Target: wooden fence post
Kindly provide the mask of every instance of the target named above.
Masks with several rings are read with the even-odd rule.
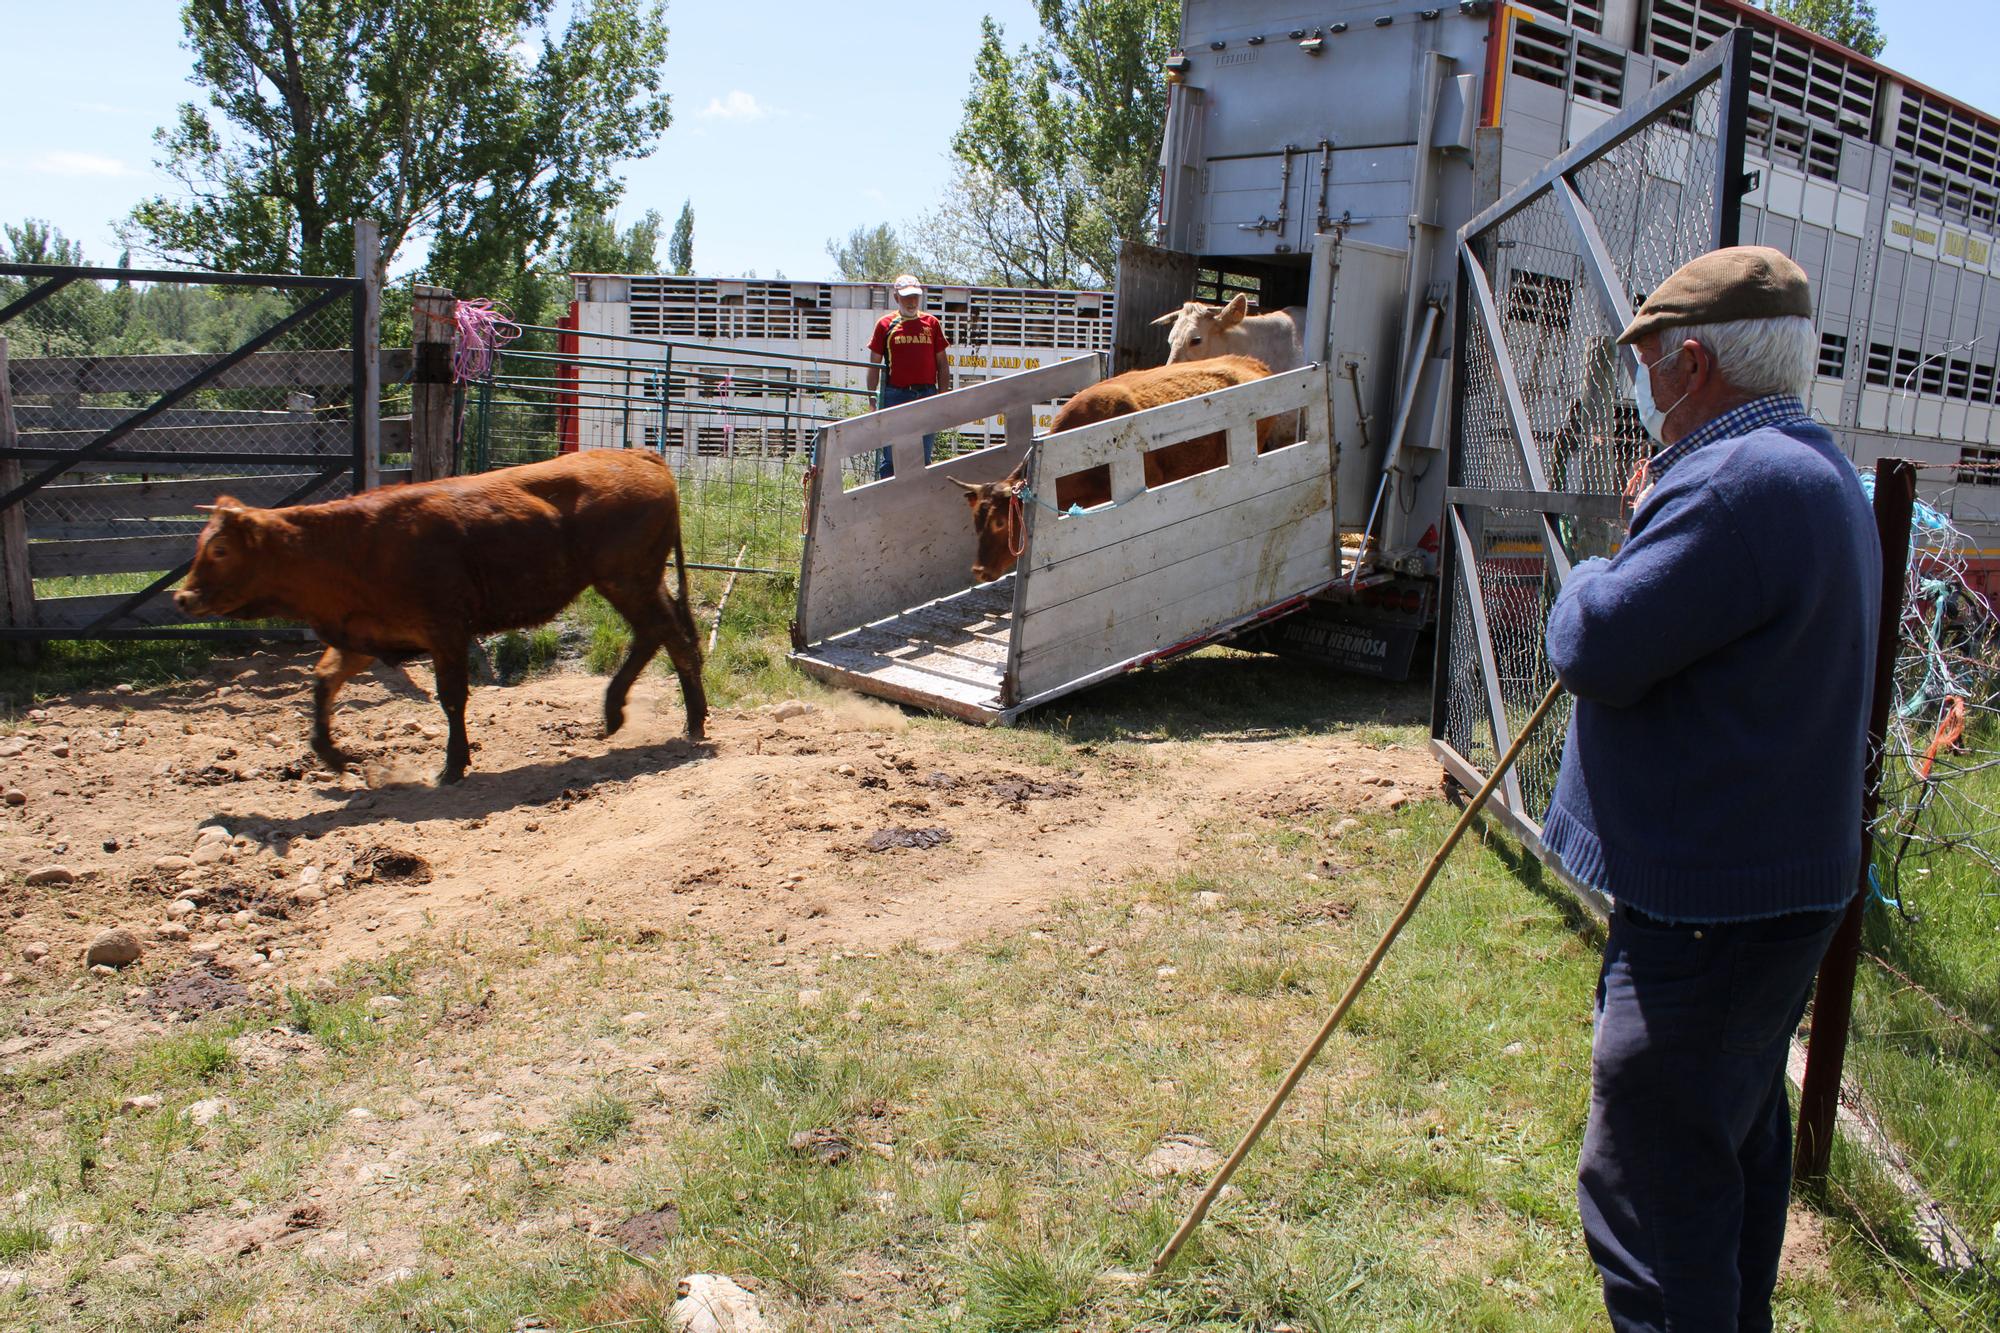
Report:
[[[1868,727],[1868,753],[1862,812],[1860,885],[1820,965],[1812,1007],[1812,1022],[1801,1091],[1794,1161],[1794,1177],[1803,1183],[1824,1178],[1829,1169],[1849,1028],[1863,917],[1868,903],[1872,846],[1870,828],[1878,811],[1888,712],[1892,702],[1916,488],[1916,465],[1904,460],[1885,458],[1877,463],[1874,507],[1882,553],[1880,622],[1878,628],[1876,673]]]
[[[421,284],[415,286],[412,313],[414,362],[412,380],[411,444],[412,481],[422,482],[454,475],[458,469],[453,429],[453,399],[452,370],[455,330],[455,297],[449,289]]]
[[[24,501],[0,512],[0,623],[15,627],[32,627],[36,622],[32,576],[29,562]],[[19,442],[13,407],[7,337],[0,335],[0,450],[12,450]],[[18,458],[0,455],[0,493],[10,492],[23,481]],[[33,642],[13,641],[6,653],[6,659],[20,665],[32,664],[37,653]]]
[[[362,218],[354,223],[355,251],[355,276],[362,281],[363,290],[355,321],[355,352],[362,359],[357,383],[362,386],[353,410],[360,414],[361,428],[358,487],[367,491],[380,486],[380,302],[379,223]]]

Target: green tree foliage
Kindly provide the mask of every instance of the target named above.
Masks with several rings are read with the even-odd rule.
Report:
[[[557,252],[556,268],[563,276],[572,273],[652,274],[662,272],[658,256],[664,219],[657,211],[648,210],[639,221],[620,233],[609,213],[581,215],[573,219]]]
[[[845,239],[833,238],[826,242],[826,253],[834,262],[839,278],[848,281],[887,281],[906,272],[926,276],[920,271],[925,267],[904,245],[893,226],[883,222],[872,227],[856,227]]]
[[[189,104],[157,135],[162,167],[186,186],[185,196],[147,199],[132,214],[132,236],[164,256],[218,268],[340,274],[352,269],[351,218],[380,220],[385,268],[411,240],[429,238],[431,276],[456,290],[505,295],[554,240],[566,218],[604,213],[619,197],[616,164],[646,154],[669,121],[668,99],[659,86],[667,39],[663,0],[581,0],[560,32],[550,25],[554,0],[187,0],[182,16],[207,106]]]
[[[1762,0],[1762,7],[1768,11],[1839,43],[1869,58],[1878,58],[1887,42],[1879,29],[1874,5],[1867,0]]]
[[[1149,239],[1157,202],[1156,160],[1164,122],[1167,92],[1159,69],[1177,37],[1179,0],[1035,0],[1041,32],[1035,44],[1008,51],[1001,27],[988,17],[953,152],[962,166],[951,197],[925,223],[926,240],[952,256],[974,255],[981,277],[1016,285],[1060,287],[1101,284],[1113,278],[1121,241]]]
[[[693,272],[693,239],[694,217],[690,200],[684,200],[684,205],[675,223],[668,247],[669,268],[673,274],[686,276]]]

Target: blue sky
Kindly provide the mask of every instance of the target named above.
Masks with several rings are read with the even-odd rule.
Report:
[[[674,122],[652,157],[630,165],[623,222],[653,207],[671,220],[685,198],[695,207],[695,267],[705,274],[830,275],[824,242],[864,224],[908,222],[929,208],[949,178],[948,144],[959,120],[982,14],[998,17],[1015,43],[1034,31],[1030,0],[877,0],[863,4],[830,4],[823,0],[674,0],[668,12],[672,35],[665,81],[674,99]],[[0,143],[0,223],[43,218],[83,245],[93,263],[116,259],[113,223],[141,198],[172,186],[153,166],[152,133],[194,94],[174,0],[0,0],[0,30],[6,33],[0,119],[11,131]],[[1992,0],[1877,0],[1878,19],[1889,41],[1885,63],[1941,91],[2000,114],[2000,69],[1991,56]]]

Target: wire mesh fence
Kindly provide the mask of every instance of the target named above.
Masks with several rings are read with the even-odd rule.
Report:
[[[2000,916],[2000,619],[1982,587],[1985,560],[1940,509],[1919,503],[1913,533],[1892,699],[1884,741],[1882,782],[1847,1068],[1852,1090],[1844,1105],[1893,1146],[1894,1164],[1936,1204],[1910,1213],[1910,1227],[1935,1263],[1993,1284],[2000,1272],[2000,1174],[1995,1162],[2000,1112]]]
[[[329,498],[351,491],[357,466],[355,323],[361,284],[352,281],[0,264],[0,308],[12,309],[0,328],[6,340],[14,442],[0,458],[0,514],[23,531],[30,583],[6,633],[17,638],[128,632],[180,620],[162,594],[185,566],[205,517],[196,507],[227,493],[250,505],[277,505]]]
[[[1697,89],[1601,155],[1581,163],[1467,243],[1491,297],[1491,321],[1471,314],[1461,364],[1460,432],[1450,471],[1454,487],[1497,494],[1536,492],[1584,501],[1531,510],[1472,499],[1452,506],[1466,539],[1458,576],[1447,591],[1446,680],[1438,736],[1481,772],[1498,757],[1491,731],[1496,710],[1511,730],[1528,716],[1554,679],[1543,645],[1543,628],[1561,578],[1551,541],[1567,564],[1613,553],[1624,532],[1618,510],[1634,471],[1650,451],[1614,344],[1621,327],[1596,290],[1596,276],[1560,191],[1572,188],[1601,238],[1619,289],[1629,298],[1646,293],[1683,263],[1716,244],[1726,88],[1720,78]],[[1538,829],[1553,793],[1561,745],[1543,741],[1517,759],[1521,817]],[[1559,741],[1567,726],[1566,700],[1544,730]],[[1524,449],[1517,423],[1533,442]]]

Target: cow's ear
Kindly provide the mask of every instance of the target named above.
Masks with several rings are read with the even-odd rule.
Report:
[[[1247,315],[1247,296],[1239,292],[1224,308],[1217,318],[1217,327],[1228,328],[1240,322]]]

